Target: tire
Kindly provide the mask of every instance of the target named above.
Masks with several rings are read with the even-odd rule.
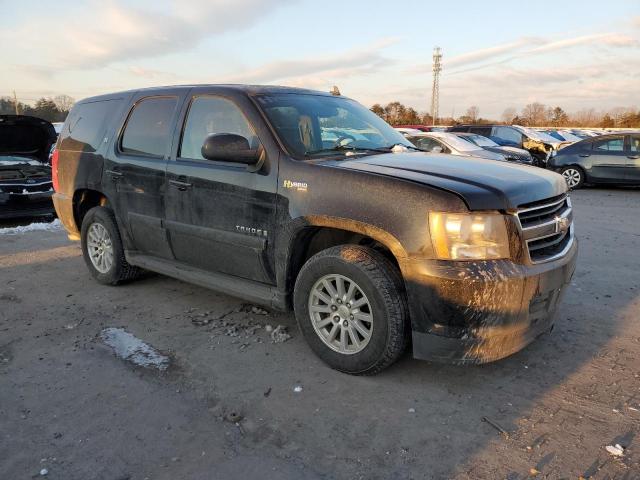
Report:
[[[580,189],[583,186],[585,178],[585,174],[581,167],[571,165],[564,167],[561,171],[561,173],[565,179],[570,190]]]
[[[126,261],[122,241],[113,212],[109,208],[99,206],[90,209],[83,218],[81,229],[81,246],[85,262],[90,272],[98,282],[107,285],[116,285],[122,282],[136,278],[141,272],[139,268],[132,266]],[[95,244],[97,232],[104,233],[102,238],[104,263],[92,261],[92,254],[97,248],[88,244]],[[110,248],[106,245],[110,243],[111,257],[111,263],[107,262],[107,252]]]
[[[408,344],[410,328],[407,304],[403,283],[398,269],[383,255],[369,248],[355,245],[342,245],[325,250],[315,255],[306,262],[297,277],[294,292],[294,306],[296,318],[301,332],[316,355],[332,368],[346,373],[358,375],[373,375],[393,364],[404,352]],[[338,294],[338,282],[342,280],[342,300],[330,294],[323,279],[332,286],[334,294]],[[330,337],[335,325],[339,328],[333,341]],[[342,334],[347,337],[346,343],[342,343]],[[317,290],[324,296],[324,301],[317,294]],[[368,331],[369,337],[360,334]]]

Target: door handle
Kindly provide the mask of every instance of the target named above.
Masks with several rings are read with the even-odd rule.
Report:
[[[591,155],[589,154],[579,154],[580,157],[588,157]]]
[[[107,170],[105,173],[111,177],[113,181],[116,181],[123,177],[123,173],[118,171],[112,170]]]
[[[179,181],[177,180],[169,180],[169,184],[172,186],[176,187],[179,191],[185,191],[193,186],[191,183]]]

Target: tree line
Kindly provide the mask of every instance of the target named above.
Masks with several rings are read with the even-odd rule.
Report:
[[[75,102],[73,98],[67,95],[61,95],[47,98],[43,97],[37,100],[33,106],[22,102],[15,102],[13,98],[9,97],[0,97],[0,114],[16,114],[16,109],[18,114],[32,116],[44,119],[53,122],[63,122],[66,118],[71,108]]]
[[[437,118],[435,123],[429,114],[419,112],[396,101],[383,106],[377,103],[371,107],[372,111],[392,125],[412,125],[416,124],[425,125],[439,124],[444,125],[467,124],[502,124],[538,127],[567,127],[600,128],[631,128],[640,127],[640,109],[633,107],[619,107],[606,111],[597,111],[593,109],[586,109],[572,113],[568,113],[562,108],[558,106],[552,107],[536,102],[528,104],[519,112],[513,107],[505,109],[499,120],[481,117],[479,108],[475,106],[469,107],[464,114],[456,118],[450,117]]]

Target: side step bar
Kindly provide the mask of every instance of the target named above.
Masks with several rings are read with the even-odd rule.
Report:
[[[180,280],[244,299],[256,303],[272,307],[279,310],[289,310],[288,295],[275,287],[270,285],[222,273],[205,271],[174,261],[141,254],[133,251],[125,251],[126,259],[130,264]]]

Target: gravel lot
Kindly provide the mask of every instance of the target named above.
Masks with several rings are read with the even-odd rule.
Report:
[[[458,367],[415,361],[408,356],[377,377],[352,377],[327,369],[311,352],[297,331],[293,315],[267,313],[240,300],[154,274],[122,287],[105,287],[94,282],[85,267],[78,244],[68,241],[62,229],[8,234],[0,229],[0,479],[28,479],[46,472],[49,479],[299,479],[303,478],[376,479],[490,479],[559,478],[640,479],[640,322],[640,189],[585,189],[572,194],[580,243],[578,269],[558,315],[555,330],[518,354],[500,362],[478,367]],[[117,356],[109,345],[122,329],[149,345],[145,359],[161,359],[143,367]],[[621,458],[608,453],[604,447],[619,444],[625,449]],[[287,328],[291,339],[267,331],[280,325]],[[504,429],[509,435],[502,434],[482,417]]]

